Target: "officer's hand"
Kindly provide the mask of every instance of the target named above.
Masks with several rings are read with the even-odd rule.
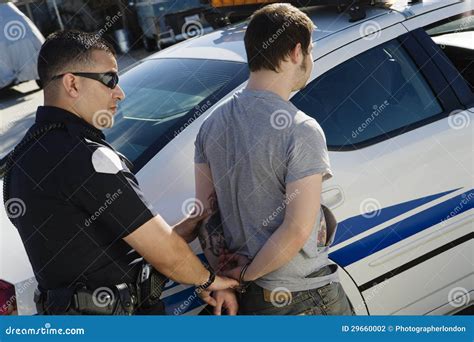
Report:
[[[210,216],[212,212],[207,210],[199,210],[195,208],[192,213],[191,213],[181,221],[173,227],[174,231],[183,238],[186,242],[190,243],[196,238],[198,233],[198,229],[197,229],[199,225],[202,221]]]
[[[239,284],[237,280],[221,276],[216,276],[214,282],[209,286],[207,290],[212,291],[222,290],[230,288],[235,288],[239,286]]]
[[[213,296],[216,302],[214,309],[214,315],[221,315],[222,311],[222,308],[226,309],[228,315],[236,315],[238,310],[238,303],[236,293],[232,289],[221,290],[213,292]]]

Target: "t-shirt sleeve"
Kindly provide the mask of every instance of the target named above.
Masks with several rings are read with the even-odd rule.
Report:
[[[87,227],[93,223],[108,230],[115,238],[122,238],[128,235],[155,216],[155,212],[144,196],[135,177],[114,151],[107,147],[102,146],[97,148],[84,147],[76,154],[74,159],[69,158],[67,165],[70,173],[63,179],[63,189],[67,198],[85,211],[89,215],[83,224]]]
[[[328,152],[326,143],[326,139],[323,131],[319,124],[314,119],[307,120],[296,127],[290,139],[290,143],[287,158],[287,173],[285,179],[285,183],[289,183],[314,174],[322,174],[324,181],[332,177]]]
[[[205,163],[208,164],[208,160],[205,154],[204,139],[204,129],[205,125],[203,124],[201,127],[194,143],[195,147],[194,162],[197,164],[201,163]]]

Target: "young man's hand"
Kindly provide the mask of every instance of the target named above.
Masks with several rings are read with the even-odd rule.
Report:
[[[251,261],[247,256],[241,254],[235,253],[225,253],[220,255],[218,261],[219,261],[218,268],[221,274],[234,279],[239,280],[240,274],[243,267]]]
[[[236,294],[234,290],[230,289],[215,291],[212,296],[216,300],[216,304],[214,308],[214,315],[222,315],[222,309],[226,309],[228,315],[236,315],[238,311],[238,303]]]
[[[214,282],[205,290],[196,290],[200,298],[209,305],[216,307],[217,303],[215,299],[211,296],[211,292],[216,292],[225,290],[229,289],[231,292],[231,289],[237,287],[239,284],[237,280],[221,276],[216,276]]]
[[[207,304],[211,306],[215,307],[217,302],[216,301],[211,295],[211,291],[207,290],[197,290],[197,292],[196,292],[201,299],[203,301]]]

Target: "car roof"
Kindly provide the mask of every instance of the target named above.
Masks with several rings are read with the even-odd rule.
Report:
[[[314,55],[316,59],[325,54],[343,45],[360,38],[360,30],[351,28],[360,27],[368,22],[375,23],[375,27],[382,29],[403,21],[408,17],[412,17],[442,8],[463,1],[461,0],[426,0],[422,2],[408,5],[406,1],[398,1],[390,8],[386,8],[370,6],[366,8],[366,18],[355,22],[350,22],[348,14],[338,12],[334,6],[312,6],[304,9],[317,27],[311,36],[315,44],[315,51]],[[192,58],[222,60],[241,62],[247,62],[243,40],[247,22],[239,23],[205,35],[201,37],[192,38],[163,50],[150,56],[145,59],[170,58]]]

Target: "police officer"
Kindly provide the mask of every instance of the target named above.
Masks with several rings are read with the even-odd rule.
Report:
[[[104,40],[93,34],[76,31],[64,31],[51,34],[41,48],[38,61],[39,76],[44,88],[44,105],[38,108],[35,122],[21,142],[8,157],[4,182],[4,198],[7,214],[12,210],[11,206],[20,204],[25,207],[21,215],[8,215],[20,234],[39,285],[35,300],[40,314],[161,314],[165,311],[159,297],[166,276],[179,283],[197,285],[202,299],[212,305],[216,304],[209,292],[239,285],[235,280],[217,276],[194,255],[186,242],[194,239],[195,225],[206,215],[192,215],[172,228],[152,209],[145,199],[136,179],[129,169],[128,161],[105,142],[101,129],[110,126],[119,101],[126,96],[118,84],[117,65],[113,48]]]

